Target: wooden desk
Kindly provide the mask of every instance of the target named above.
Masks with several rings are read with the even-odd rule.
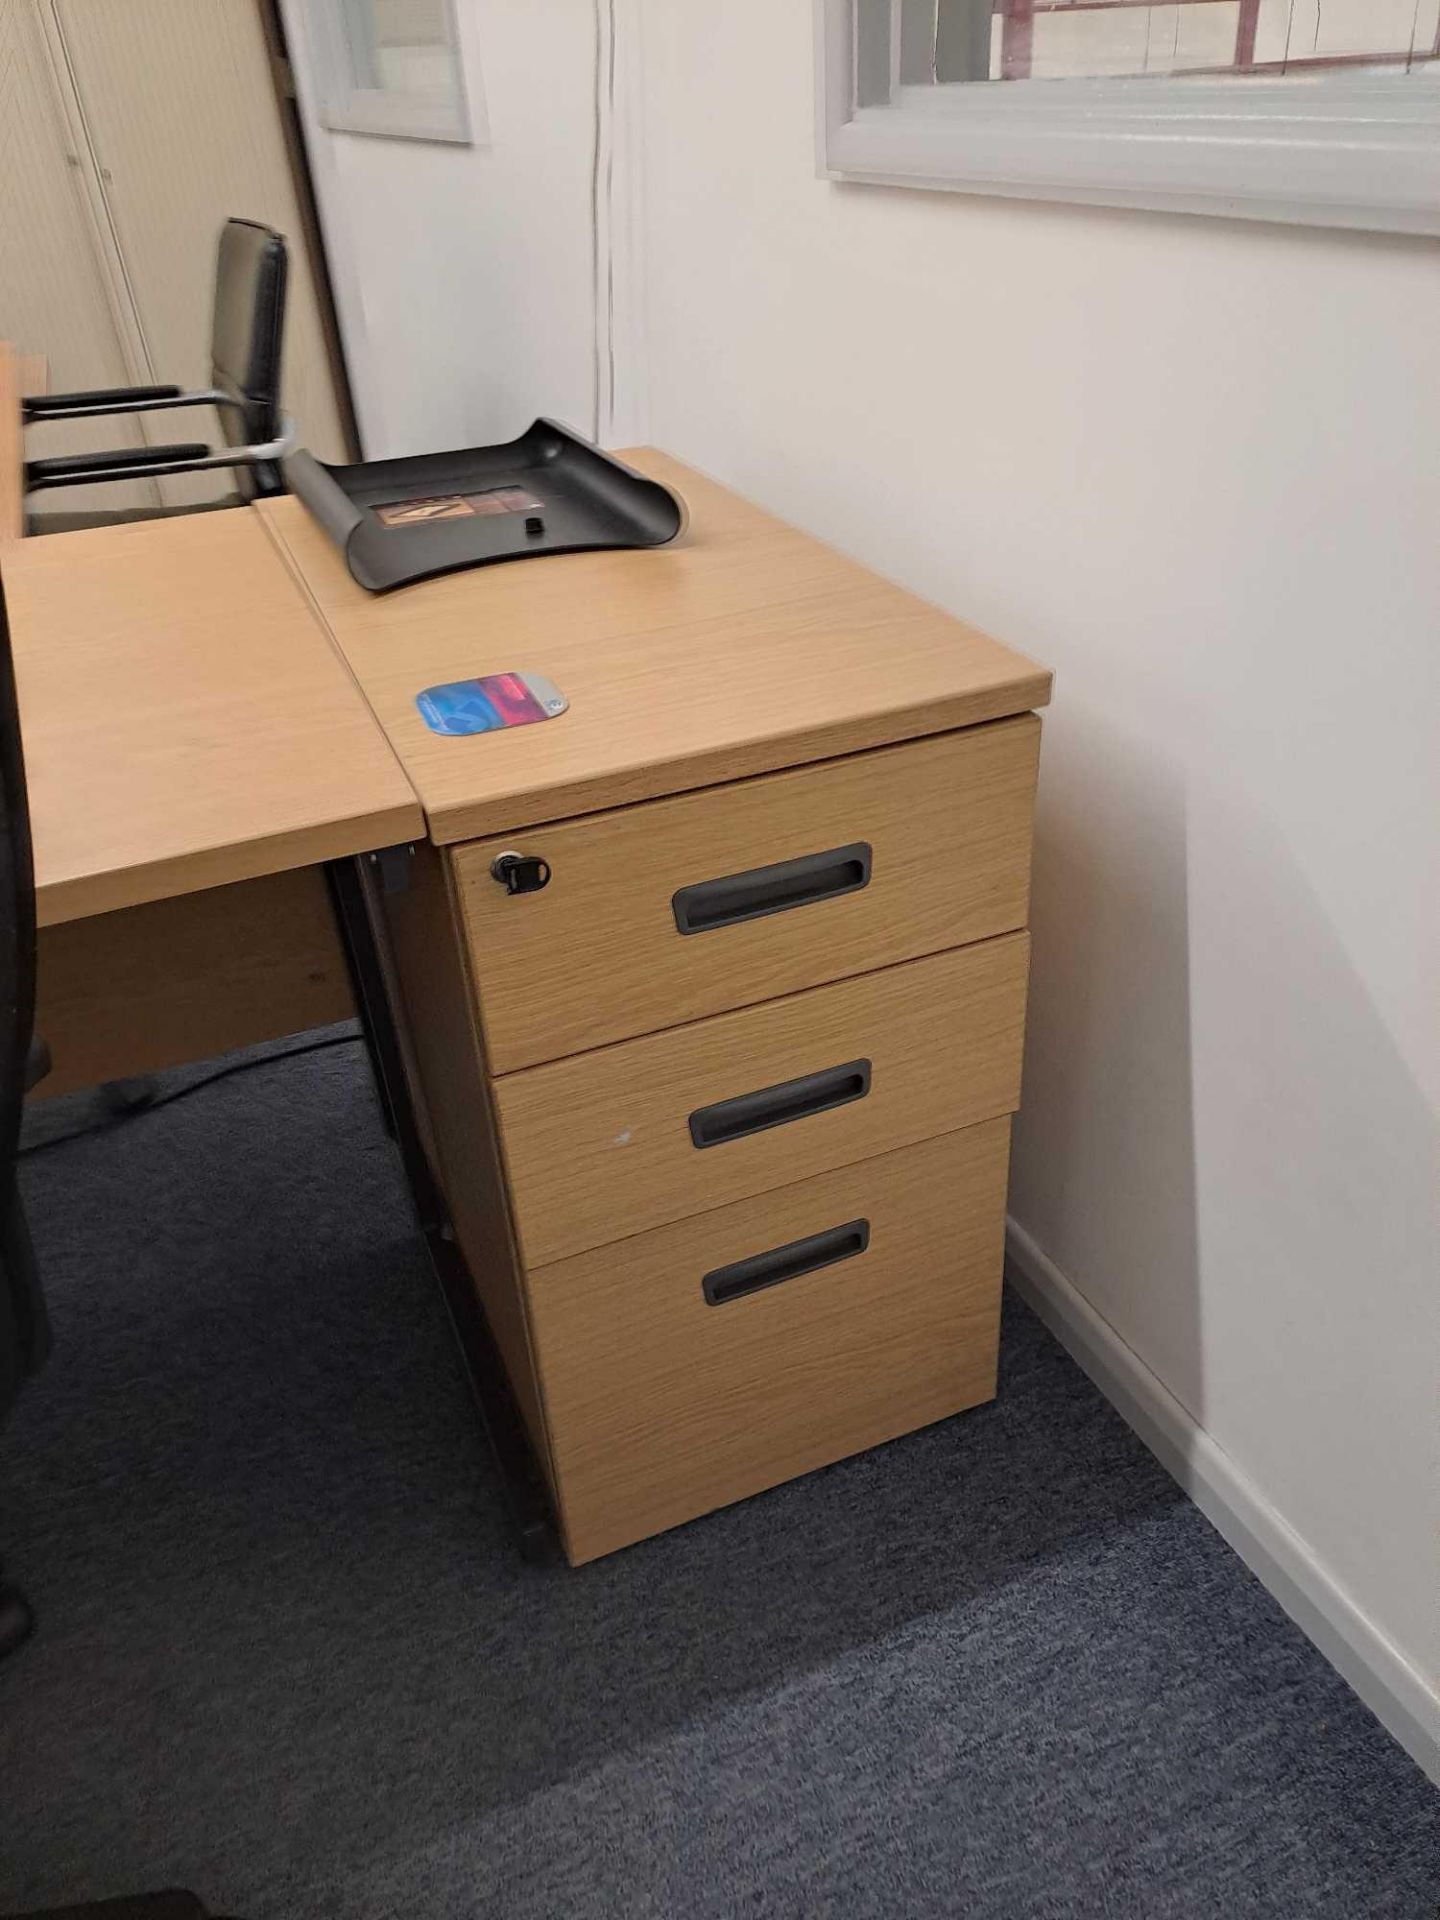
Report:
[[[992,1396],[995,1386],[1009,1118],[1019,1102],[1033,796],[1046,672],[660,455],[625,457],[680,490],[692,510],[689,537],[671,550],[569,556],[476,570],[371,599],[296,500],[266,502],[260,516],[322,615],[425,806],[431,836],[393,892],[373,899],[435,1171],[549,1485],[570,1559],[578,1563]],[[509,668],[548,674],[572,701],[561,719],[468,740],[430,735],[413,703],[427,685]],[[491,872],[498,854],[517,849],[547,863],[543,888],[513,897]]]
[[[2,557],[30,795],[41,943],[39,1024],[57,1060],[45,1094],[211,1053],[348,1014],[353,1008],[319,869],[323,862],[421,835],[425,823],[408,782],[341,661],[251,511],[233,510],[56,535],[12,544]]]

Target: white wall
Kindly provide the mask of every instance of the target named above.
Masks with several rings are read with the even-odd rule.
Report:
[[[489,141],[473,147],[328,131],[319,124],[307,0],[281,0],[365,456],[375,458],[445,447],[493,443],[517,434],[542,411],[589,432],[594,418],[591,178],[594,119],[594,16],[590,0],[456,0],[469,87],[486,105]]]
[[[1011,1196],[1017,1222],[1232,1459],[1440,1708],[1435,1559],[1437,1320],[1436,1039],[1437,658],[1440,654],[1440,386],[1433,377],[1440,267],[1431,243],[830,184],[813,177],[810,7],[749,0],[703,9],[642,0],[649,331],[646,377],[652,439],[1057,669],[1042,761],[1030,1045]]]

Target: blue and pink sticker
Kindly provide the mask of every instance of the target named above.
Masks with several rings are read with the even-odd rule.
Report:
[[[425,723],[437,735],[464,736],[531,724],[564,713],[568,703],[548,681],[538,688],[526,674],[507,672],[433,686],[416,695],[416,705]]]

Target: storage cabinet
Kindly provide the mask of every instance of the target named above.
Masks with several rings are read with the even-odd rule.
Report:
[[[568,1555],[576,1564],[987,1399],[994,1393],[1010,1113],[1018,1106],[1029,942],[1025,927],[1039,722],[1030,715],[436,853],[389,909],[429,1091],[443,1181],[550,1484]],[[542,861],[545,885],[513,895],[491,869],[506,851]]]
[[[333,632],[425,805],[431,835],[379,902],[427,1141],[456,1233],[546,1479],[568,1557],[578,1564],[988,1399],[994,1392],[1010,1116],[1020,1103],[1032,825],[1046,671],[650,449],[623,456],[689,502],[689,536],[657,552],[578,555],[456,574],[372,600],[294,500],[266,502],[265,516]],[[416,713],[415,692],[471,673],[543,670],[571,700],[562,719],[464,740],[429,735]]]

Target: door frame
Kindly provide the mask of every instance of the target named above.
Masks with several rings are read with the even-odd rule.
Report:
[[[341,427],[350,461],[363,459],[363,448],[335,297],[330,264],[306,147],[293,68],[279,0],[254,0],[260,19],[283,140],[302,223],[301,239],[310,259],[322,334],[331,370]]]

